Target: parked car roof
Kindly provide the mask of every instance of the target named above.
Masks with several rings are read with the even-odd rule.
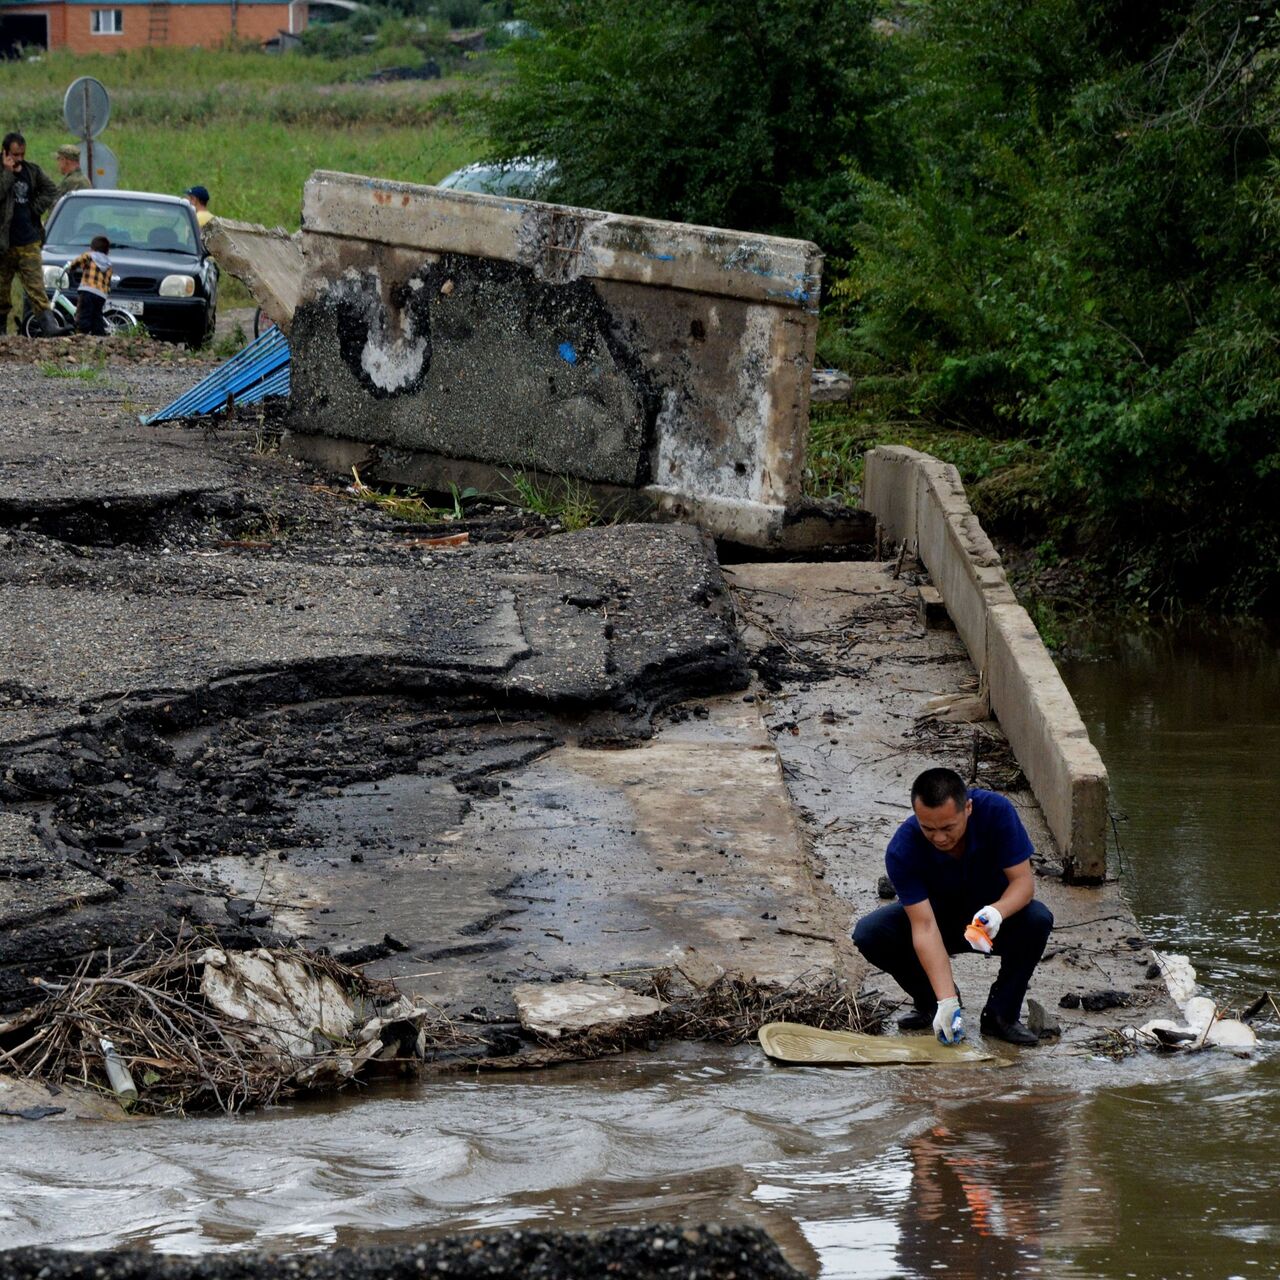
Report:
[[[469,191],[493,195],[507,195],[519,198],[536,198],[554,178],[557,165],[554,158],[530,156],[504,161],[477,162],[454,171],[435,184],[439,188]]]

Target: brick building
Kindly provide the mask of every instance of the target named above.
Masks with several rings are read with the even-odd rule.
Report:
[[[263,43],[286,35],[299,35],[308,21],[308,0],[43,0],[0,0],[0,57],[12,57],[23,48],[68,49],[77,54],[100,53],[151,46],[215,46],[229,38]]]

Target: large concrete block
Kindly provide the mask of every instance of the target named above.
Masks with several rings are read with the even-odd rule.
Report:
[[[291,424],[300,433],[350,439],[373,446],[644,489],[660,510],[695,514],[709,531],[760,545],[778,539],[801,494],[822,254],[813,244],[319,171],[304,189],[302,292],[294,318]]]

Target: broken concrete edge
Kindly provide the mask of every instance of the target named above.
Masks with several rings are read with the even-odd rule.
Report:
[[[558,476],[513,465],[506,467],[472,459],[452,458],[427,451],[372,444],[366,442],[291,430],[282,435],[280,446],[286,453],[324,472],[350,480],[354,469],[362,481],[378,485],[406,486],[425,492],[443,494],[471,489],[478,494],[519,507],[521,497],[516,481],[526,482],[553,503],[565,498],[589,500],[603,521],[643,520],[654,516],[654,504],[648,491]]]
[[[425,451],[383,446],[293,430],[282,435],[281,448],[290,455],[332,475],[351,479],[354,470],[365,483],[407,486],[427,492],[444,494],[467,489],[518,506],[521,498],[515,480],[525,481],[550,500],[586,498],[594,505],[601,521],[657,519],[693,525],[716,539],[757,549],[797,552],[832,546],[873,545],[876,519],[866,511],[823,500],[806,500],[784,506],[676,493],[656,485],[633,489],[467,459],[451,458]]]
[[[650,285],[818,312],[823,252],[812,242],[655,220],[588,209],[392,181],[320,169],[307,180],[303,194],[303,237],[320,234],[437,252],[445,245],[453,252],[517,263],[531,268],[543,279],[560,282],[582,277]]]
[[[992,707],[1044,813],[1047,824],[1062,853],[1064,878],[1073,883],[1099,883],[1106,877],[1107,773],[1074,703],[1034,625],[1009,584],[999,557],[970,507],[956,468],[905,446],[879,446],[865,454],[864,503],[893,543],[905,542],[927,568],[976,666],[987,680]]]
[[[267,316],[288,335],[299,298],[304,265],[300,236],[290,235],[281,228],[268,228],[263,225],[215,217],[206,228],[204,234],[206,245],[221,270],[240,280]]]

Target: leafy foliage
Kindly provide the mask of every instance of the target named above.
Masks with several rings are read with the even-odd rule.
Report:
[[[1280,35],[1276,6],[1225,0],[1174,0],[1156,5],[1059,0],[1015,7],[995,0],[936,0],[914,9],[900,36],[910,67],[898,112],[910,142],[911,168],[902,179],[860,171],[853,178],[863,207],[854,253],[839,269],[834,291],[841,342],[887,411],[1034,441],[1050,460],[1045,483],[1062,518],[1054,531],[1061,544],[1105,550],[1129,593],[1150,605],[1197,598],[1237,609],[1280,604],[1280,314],[1275,142]]]
[[[838,226],[830,215],[852,197],[845,171],[848,161],[883,169],[893,154],[882,126],[873,119],[889,91],[891,52],[871,27],[873,0],[614,0],[529,0],[517,10],[541,34],[508,46],[513,83],[489,104],[489,128],[497,156],[540,155],[557,160],[556,198],[592,207],[729,227],[795,230]]]

